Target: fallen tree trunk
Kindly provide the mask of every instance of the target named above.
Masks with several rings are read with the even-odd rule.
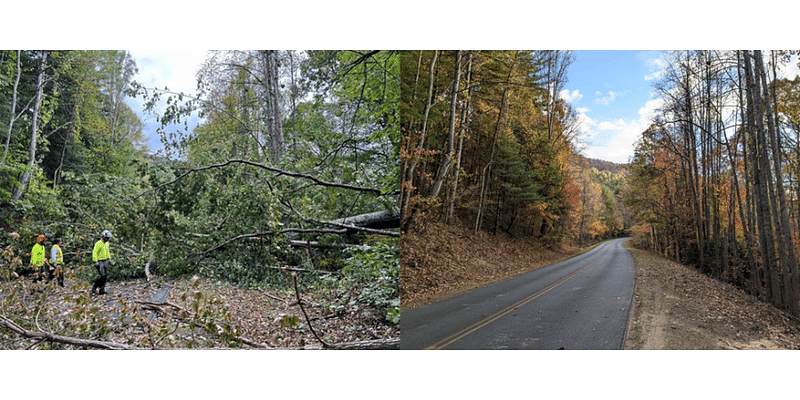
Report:
[[[319,243],[315,241],[290,240],[290,245],[293,247],[321,248],[324,249],[343,249],[353,247],[357,247],[357,245],[351,244],[347,244],[329,243],[327,244],[323,243]]]
[[[326,346],[308,346],[301,348],[307,350],[395,350],[400,348],[400,338],[389,338],[387,339],[382,339],[367,341],[349,342],[334,344],[330,344]]]
[[[386,236],[397,237],[401,237],[399,232],[388,231],[379,229],[375,229],[352,225],[334,222],[335,221],[324,221],[323,224],[344,228],[348,229],[348,230],[364,232],[374,234]]]
[[[357,215],[330,221],[325,221],[324,223],[335,225],[352,225],[365,228],[382,229],[399,228],[400,224],[400,214],[398,209],[392,209],[394,210],[381,211]]]
[[[39,332],[27,330],[21,327],[12,321],[4,317],[0,316],[0,327],[4,327],[24,337],[57,343],[68,344],[78,346],[114,350],[126,350],[137,349],[134,347],[119,343],[85,339],[56,335],[46,332]]]

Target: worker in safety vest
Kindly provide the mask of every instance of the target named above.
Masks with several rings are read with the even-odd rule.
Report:
[[[93,250],[92,257],[95,264],[95,267],[99,275],[93,284],[91,293],[95,294],[95,289],[100,289],[98,294],[102,295],[106,294],[105,287],[108,275],[108,271],[110,264],[109,242],[113,236],[108,230],[104,230],[101,235],[101,238],[96,243]]]
[[[57,280],[58,286],[64,287],[64,272],[63,252],[61,248],[62,240],[61,238],[56,238],[52,247],[51,252],[51,259],[50,274],[48,277],[48,282],[53,279],[53,276],[55,276]]]
[[[49,267],[49,263],[45,256],[45,251],[46,235],[36,235],[36,243],[33,247],[31,253],[31,258],[30,263],[34,273],[34,281],[39,281],[45,276]]]

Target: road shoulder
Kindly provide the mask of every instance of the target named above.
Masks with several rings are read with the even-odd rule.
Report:
[[[631,252],[636,268],[636,286],[624,349],[800,349],[800,332],[797,321],[769,304],[760,301],[737,288],[704,275],[689,267],[676,263],[652,253],[632,248],[628,242],[624,245]]]

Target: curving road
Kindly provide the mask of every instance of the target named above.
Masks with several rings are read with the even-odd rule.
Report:
[[[401,312],[401,349],[621,349],[624,343],[626,328],[634,291],[635,271],[631,254],[621,245],[626,239],[616,239],[602,243],[592,250],[564,261],[541,268],[516,277],[435,303]]]

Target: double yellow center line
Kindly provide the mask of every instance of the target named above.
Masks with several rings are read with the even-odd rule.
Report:
[[[604,252],[598,257],[588,264],[571,274],[565,277],[545,288],[502,310],[442,340],[432,345],[425,348],[425,350],[435,350],[442,349],[498,319],[510,313],[520,307],[541,296],[582,272],[588,268],[599,260],[604,257],[611,247],[608,245]]]

